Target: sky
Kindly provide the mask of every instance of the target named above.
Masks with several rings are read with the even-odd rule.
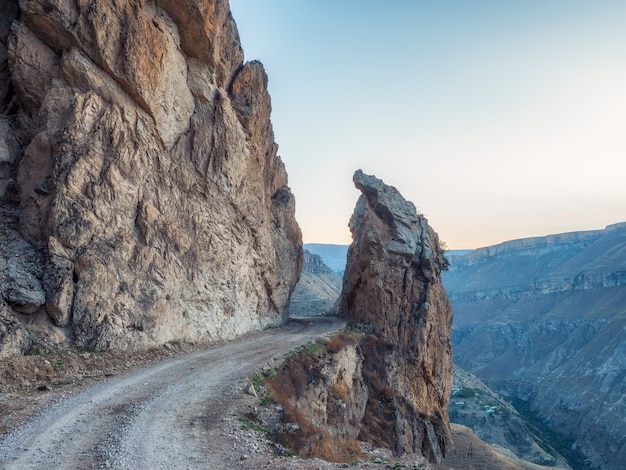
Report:
[[[429,0],[229,0],[247,60],[261,60],[268,74],[274,132],[296,201],[296,215],[306,243],[350,244],[349,220],[360,192],[352,184],[352,174],[359,168],[397,188],[422,213],[450,249],[466,249],[496,244],[507,240],[572,231],[599,229],[626,219],[626,0]]]

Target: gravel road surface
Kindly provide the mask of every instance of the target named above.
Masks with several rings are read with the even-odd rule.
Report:
[[[342,321],[329,316],[313,319],[293,320],[281,328],[266,330],[211,349],[180,356],[92,386],[79,393],[60,399],[25,423],[0,437],[0,469],[86,469],[101,468],[124,469],[221,469],[232,457],[232,441],[220,431],[220,424],[231,408],[233,397],[240,395],[243,384],[262,367],[273,360],[282,359],[283,354],[321,335],[342,328]]]

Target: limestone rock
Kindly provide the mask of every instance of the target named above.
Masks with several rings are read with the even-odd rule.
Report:
[[[361,341],[364,357],[363,374],[367,379],[370,397],[386,396],[390,398],[386,406],[378,406],[374,400],[368,403],[362,434],[374,440],[381,424],[397,452],[422,452],[433,461],[440,461],[450,447],[450,432],[447,409],[452,383],[452,353],[450,340],[452,312],[446,292],[441,282],[441,272],[444,262],[437,235],[423,216],[417,214],[415,207],[394,188],[359,170],[354,175],[355,186],[362,192],[350,222],[353,241],[349,248],[338,312],[349,320],[369,326],[373,332]]]
[[[2,3],[11,21],[0,20],[0,73],[9,77],[12,87],[0,91],[0,207],[18,211],[18,232],[41,256],[34,286],[45,295],[39,299],[56,326],[66,328],[78,346],[93,348],[141,348],[171,340],[219,340],[280,323],[287,318],[287,306],[302,267],[301,234],[294,217],[295,204],[273,134],[266,75],[260,62],[243,63],[243,53],[227,1],[216,0],[96,2],[83,0],[14,0]]]

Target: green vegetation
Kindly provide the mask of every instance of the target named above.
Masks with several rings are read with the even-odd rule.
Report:
[[[520,399],[514,398],[511,403],[520,415],[528,428],[537,438],[537,443],[547,452],[554,455],[555,451],[565,458],[573,470],[589,470],[592,468],[585,462],[586,458],[580,451],[573,448],[574,440],[547,427],[542,421],[541,416],[531,410],[528,402]]]
[[[309,355],[315,355],[321,352],[326,350],[326,346],[324,344],[316,342],[309,342],[304,345],[300,346],[289,352],[285,354],[285,359],[288,359],[294,356],[296,356],[302,353],[305,353]]]
[[[444,272],[448,270],[450,265],[449,260],[446,255],[446,254],[449,250],[445,241],[440,240],[439,243],[439,247],[441,251],[442,257],[442,264],[441,268]]]
[[[65,366],[65,362],[62,358],[58,358],[51,363],[53,368],[57,370],[61,369]]]
[[[240,416],[238,420],[242,423],[241,426],[241,430],[253,430],[258,432],[262,434],[269,440],[273,442],[274,438],[273,434],[268,427],[261,424],[253,420],[246,416]]]
[[[275,399],[271,396],[268,394],[266,394],[260,399],[259,404],[264,407],[267,407],[271,405],[276,403]]]
[[[472,398],[476,396],[476,392],[474,389],[466,387],[462,387],[458,392],[454,394],[455,399],[456,398]]]
[[[346,327],[342,330],[344,333],[351,334],[358,333],[363,334],[367,334],[372,332],[372,326],[367,324],[355,322],[352,321],[347,323]]]
[[[264,385],[267,380],[273,380],[276,376],[277,372],[277,368],[272,368],[267,370],[262,370],[252,377],[251,382],[255,389],[259,389],[263,385]]]
[[[182,344],[180,340],[169,340],[171,341],[167,341],[166,344],[171,346],[174,347],[180,347]]]

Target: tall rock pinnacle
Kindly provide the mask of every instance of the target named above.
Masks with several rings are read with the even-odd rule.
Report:
[[[0,257],[0,272],[16,272],[9,277],[0,275],[0,328],[18,336],[14,311],[33,316],[30,322],[43,328],[42,334],[58,342],[64,339],[86,348],[142,348],[171,340],[219,340],[285,321],[288,302],[300,272],[302,260],[301,233],[294,217],[295,205],[273,135],[266,73],[259,62],[244,63],[239,37],[226,0],[130,0],[121,2],[8,0],[0,4],[0,200],[5,248],[11,244],[12,257]],[[18,341],[18,350],[28,349],[28,341]]]
[[[365,413],[363,435],[379,441],[381,423],[385,423],[382,436],[387,436],[398,452],[422,452],[432,460],[440,461],[451,444],[447,408],[452,382],[452,354],[450,337],[452,316],[451,307],[440,277],[444,261],[437,235],[422,215],[418,215],[413,204],[405,200],[398,190],[359,170],[354,175],[354,184],[362,192],[350,222],[353,242],[349,247],[339,306],[340,315],[370,329],[372,334],[365,337],[361,342],[364,357],[363,372],[371,397],[386,396],[388,400],[369,400]]]

